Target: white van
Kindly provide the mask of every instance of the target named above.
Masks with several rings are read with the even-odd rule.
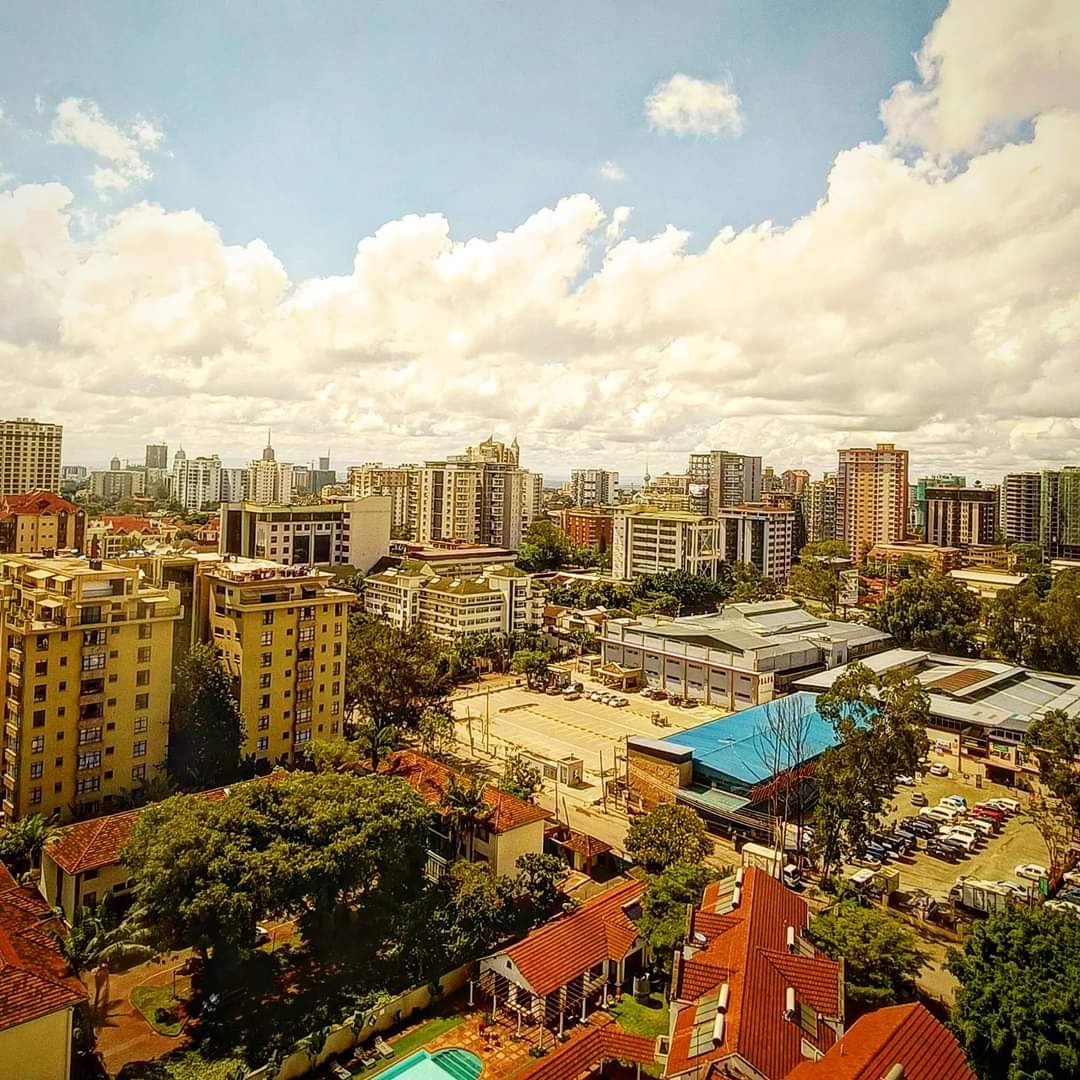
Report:
[[[975,817],[966,817],[963,822],[964,826],[968,826],[977,831],[983,836],[988,839],[994,835],[994,827],[991,822]]]
[[[947,807],[935,806],[937,807],[921,807],[919,811],[919,816],[932,820],[940,824],[950,824],[954,823],[959,815],[959,812]]]
[[[940,837],[960,844],[969,855],[975,848],[978,842],[975,834],[960,827],[953,827],[943,830]]]

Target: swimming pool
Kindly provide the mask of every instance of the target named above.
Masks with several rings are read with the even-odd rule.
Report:
[[[481,1058],[469,1051],[458,1048],[437,1050],[434,1054],[422,1049],[379,1073],[379,1080],[391,1080],[408,1075],[408,1080],[478,1080],[483,1068]]]

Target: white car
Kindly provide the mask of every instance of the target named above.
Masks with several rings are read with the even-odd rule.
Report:
[[[1006,797],[997,797],[987,801],[987,803],[991,808],[998,809],[1006,813],[1015,814],[1019,812],[1021,808],[1020,802],[1014,799]]]
[[[943,830],[939,835],[939,839],[946,839],[959,844],[970,854],[978,844],[978,840],[976,836],[969,831],[957,827],[953,827]]]
[[[1074,904],[1069,901],[1054,899],[1046,902],[1044,907],[1049,910],[1068,912],[1080,918],[1080,906]]]
[[[974,817],[965,817],[964,824],[979,833],[984,837],[988,839],[994,835],[994,826],[988,821]]]
[[[904,786],[915,786],[916,781],[914,777],[906,774],[901,774],[895,778],[896,784]]]
[[[967,800],[962,796],[953,794],[945,796],[939,799],[939,805],[946,806],[950,806],[962,810],[967,810]]]
[[[1065,872],[1062,876],[1062,883],[1070,885],[1080,885],[1080,869],[1076,869]]]
[[[1014,873],[1017,877],[1030,880],[1037,881],[1048,876],[1048,872],[1046,868],[1038,864],[1026,863],[1028,864],[1018,864],[1014,869]]]
[[[1017,882],[1011,881],[998,881],[996,884],[1006,889],[1016,897],[1025,900],[1028,896],[1028,889]]]
[[[949,770],[946,765],[939,763],[933,763],[928,770],[931,775],[939,777],[945,777],[949,775]]]

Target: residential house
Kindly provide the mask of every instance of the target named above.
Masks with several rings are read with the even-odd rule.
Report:
[[[35,490],[23,494],[0,497],[0,554],[36,554],[64,549],[81,550],[85,543],[86,514],[85,510],[49,491]]]

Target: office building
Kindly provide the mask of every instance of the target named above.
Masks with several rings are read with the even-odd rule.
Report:
[[[37,491],[24,494],[0,497],[0,554],[39,554],[63,550],[82,551],[85,543],[86,525],[86,511],[81,507],[69,502],[50,492]]]
[[[1040,497],[1040,541],[1045,559],[1080,559],[1080,466],[1066,466],[1060,469],[1044,471],[1041,478]]]
[[[684,571],[709,577],[717,577],[719,564],[724,561],[719,525],[716,519],[688,512],[658,510],[654,507],[632,504],[615,507],[613,512],[612,551],[612,575],[619,579],[629,579],[639,575],[670,571]]]
[[[396,467],[387,467],[379,463],[368,463],[363,465],[348,467],[347,482],[353,497],[366,497],[372,495],[385,495],[391,498],[391,527],[396,530],[409,530],[411,534],[415,528],[417,515],[417,499],[420,477],[420,467],[413,465],[403,465]]]
[[[391,541],[389,558],[379,561],[377,569],[382,570],[407,560],[420,566],[429,567],[439,576],[462,577],[482,575],[487,569],[499,566],[512,566],[516,564],[517,553],[511,550],[482,545],[471,545],[461,541],[441,540],[426,544],[409,541]]]
[[[760,457],[736,454],[725,450],[715,450],[710,452],[690,454],[688,466],[690,505],[692,511],[715,517],[721,507],[760,502],[763,487],[762,462]]]
[[[837,493],[837,537],[848,545],[853,557],[860,558],[865,551],[876,544],[887,544],[906,539],[908,514],[908,451],[897,449],[892,443],[880,443],[874,448],[851,448],[838,451]]]
[[[999,526],[1007,542],[1040,543],[1041,523],[1041,474],[1037,472],[1007,473],[1003,478],[999,491]]]
[[[638,494],[637,502],[662,509],[686,511],[691,510],[690,479],[688,474],[673,474],[665,472],[659,476],[651,477]],[[703,502],[707,506],[707,498]]]
[[[764,575],[781,584],[786,583],[795,554],[794,546],[796,515],[792,508],[758,504],[721,508],[718,516],[720,550],[727,563],[743,562],[754,566]]]
[[[619,472],[602,469],[573,469],[570,474],[570,494],[576,506],[586,507],[608,505],[615,502],[619,483]]]
[[[23,417],[10,420],[0,420],[0,496],[38,490],[59,492],[63,426]]]
[[[146,444],[145,449],[145,468],[148,470],[160,470],[163,472],[168,471],[168,445],[163,444]]]
[[[219,549],[223,553],[289,565],[331,565],[350,566],[366,574],[388,550],[390,539],[390,517],[391,501],[388,496],[369,496],[360,499],[303,505],[263,505],[251,502],[223,503],[220,510],[220,532]]]
[[[945,487],[928,487],[924,488],[926,540],[931,545],[965,549],[973,545],[988,545],[993,543],[997,526],[998,491],[996,487],[985,488],[949,486]]]
[[[835,539],[836,535],[836,493],[837,479],[836,474],[826,473],[822,480],[810,480],[799,499],[805,528],[806,542],[812,543]]]
[[[920,478],[910,490],[910,505],[909,510],[912,526],[926,538],[927,512],[927,488],[967,488],[966,478],[958,475],[944,474],[936,476]]]
[[[478,576],[441,575],[428,566],[405,559],[401,565],[369,576],[364,582],[363,601],[365,613],[376,615],[404,630],[418,624],[439,640],[453,642],[471,634],[500,633],[539,629],[542,624],[544,603],[542,592],[530,576],[512,566],[491,567]]]
[[[278,462],[268,433],[268,441],[259,458],[250,461],[245,471],[243,497],[246,501],[263,505],[283,506],[292,503],[294,490],[294,469],[293,464]]]
[[[886,544],[876,544],[869,552],[870,561],[882,562],[894,566],[903,566],[905,562],[912,559],[924,561],[934,573],[948,573],[953,570],[962,569],[964,565],[964,555],[959,548],[939,546],[912,540]]]
[[[3,809],[6,820],[37,813],[65,820],[97,814],[156,774],[166,759],[172,679],[173,624],[182,617],[178,591],[144,585],[136,568],[73,557],[8,556],[0,563],[3,614],[0,638],[0,666],[5,673]]]
[[[119,459],[114,458],[108,470],[95,470],[90,473],[89,482],[91,491],[97,498],[109,501],[127,500],[146,494],[146,470],[142,467],[121,466]]]

